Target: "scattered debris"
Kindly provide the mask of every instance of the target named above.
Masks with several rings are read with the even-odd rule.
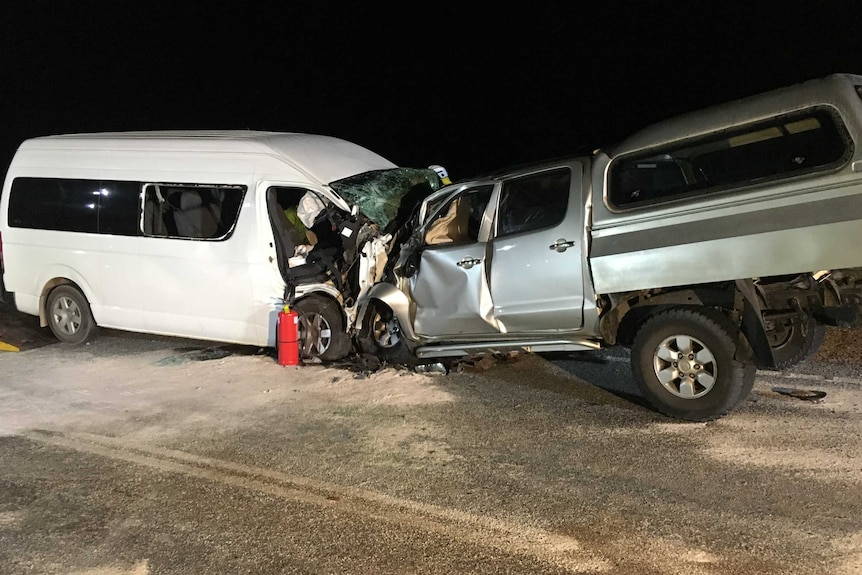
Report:
[[[484,354],[473,356],[459,360],[453,365],[452,370],[457,373],[463,372],[468,369],[471,370],[486,371],[492,368],[499,363],[511,361],[517,359],[520,354],[514,351],[512,352],[502,353]]]
[[[433,363],[416,365],[414,369],[415,373],[424,373],[438,375],[445,375],[449,372],[446,367],[443,363],[439,362]]]
[[[174,365],[184,363],[188,361],[206,361],[225,358],[233,354],[233,351],[219,347],[211,347],[213,348],[198,349],[160,359],[157,363],[159,365]]]
[[[331,362],[327,365],[336,368],[341,368],[356,373],[369,374],[378,371],[384,367],[384,362],[377,356],[369,354],[354,354],[342,360]]]
[[[810,390],[781,387],[771,387],[772,391],[780,394],[789,396],[806,401],[817,403],[821,402],[827,394],[826,392],[817,390]]]

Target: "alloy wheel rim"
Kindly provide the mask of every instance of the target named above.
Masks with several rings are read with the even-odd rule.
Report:
[[[299,327],[299,339],[301,346],[301,352],[304,357],[318,357],[327,351],[331,342],[332,332],[331,327],[327,320],[320,314],[316,313],[307,313],[302,316]]]
[[[387,320],[378,314],[375,318],[373,330],[373,336],[378,345],[383,348],[390,348],[398,344],[400,340],[400,328],[397,320],[393,317]]]
[[[718,373],[717,362],[713,353],[701,340],[687,335],[673,335],[663,340],[657,347],[654,354],[653,365],[656,377],[662,386],[673,395],[685,399],[697,399],[709,393],[717,381]]]

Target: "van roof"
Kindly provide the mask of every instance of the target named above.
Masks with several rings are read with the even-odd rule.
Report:
[[[371,170],[388,169],[398,167],[382,156],[357,144],[335,137],[301,133],[243,130],[206,131],[202,130],[176,131],[135,131],[52,135],[29,139],[22,143],[18,150],[63,150],[166,151],[232,153],[252,153],[274,155],[322,184],[328,183]]]

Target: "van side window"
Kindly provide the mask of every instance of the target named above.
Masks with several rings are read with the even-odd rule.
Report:
[[[246,188],[242,186],[217,186],[178,184],[165,184],[149,183],[144,186],[144,208],[142,222],[143,234],[150,236],[190,238],[197,239],[223,239],[231,232],[237,220]]]
[[[562,221],[567,210],[570,193],[571,173],[569,169],[562,169],[517,179],[504,183],[501,194],[497,237],[532,231],[556,225]]]
[[[100,181],[88,180],[20,177],[13,180],[9,201],[9,226],[14,227],[64,231],[94,233],[98,233],[98,216],[101,191]],[[134,224],[136,213],[132,212],[129,216],[130,221]]]
[[[98,224],[98,233],[105,234],[131,236],[140,235],[138,222],[140,210],[141,184],[137,182],[123,181],[101,181],[100,186]]]
[[[724,132],[663,149],[656,149],[647,155],[619,158],[610,166],[608,199],[611,205],[620,208],[637,207],[692,196],[713,193],[835,168],[846,162],[853,154],[853,145],[839,117],[829,109],[821,107],[785,115],[729,132]]]

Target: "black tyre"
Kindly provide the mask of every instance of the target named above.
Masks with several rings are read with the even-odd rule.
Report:
[[[334,300],[320,296],[312,295],[300,299],[294,305],[294,309],[299,313],[299,333],[300,355],[303,360],[312,360],[331,361],[341,359],[349,353],[351,348],[351,342],[349,336],[345,333],[343,316],[338,303]]]
[[[643,324],[637,334],[632,349],[632,367],[636,382],[647,399],[657,411],[675,418],[692,421],[706,421],[720,417],[731,410],[750,393],[754,383],[755,369],[753,362],[742,362],[735,360],[737,335],[730,324],[709,312],[684,309],[671,309],[656,315]]]
[[[780,330],[775,330],[767,333],[777,369],[786,369],[815,354],[825,339],[825,326],[817,322],[812,318],[806,316],[805,320],[795,320],[789,325]]]
[[[82,344],[93,339],[98,334],[98,328],[92,315],[89,303],[86,298],[80,290],[70,285],[61,285],[54,288],[48,295],[46,306],[47,323],[52,332],[58,340],[64,343],[75,345]]]
[[[358,343],[362,352],[374,355],[391,364],[410,366],[418,364],[418,360],[412,352],[408,343],[401,331],[400,323],[394,313],[388,306],[379,303],[370,307],[361,331],[358,337]]]

